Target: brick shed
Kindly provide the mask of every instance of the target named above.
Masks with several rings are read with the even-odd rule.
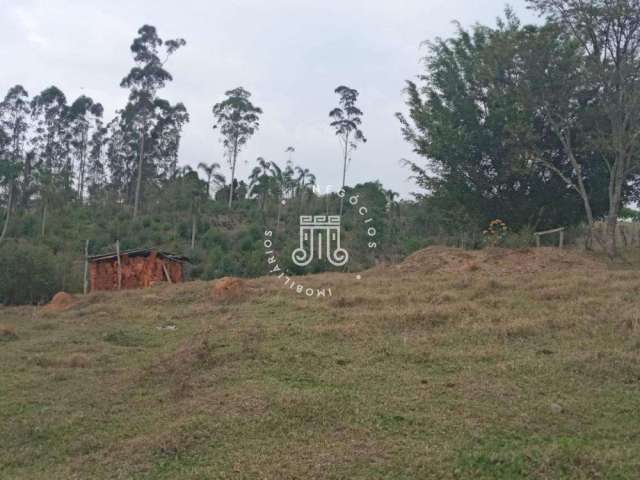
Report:
[[[146,288],[157,282],[169,281],[171,283],[181,283],[184,279],[183,265],[190,260],[186,257],[153,249],[137,249],[137,250],[120,251],[121,288],[125,289],[140,288]],[[90,279],[91,291],[106,290],[118,290],[118,256],[116,252],[112,253],[90,256],[88,260],[90,269]]]

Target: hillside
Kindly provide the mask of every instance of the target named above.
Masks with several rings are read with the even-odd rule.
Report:
[[[465,251],[431,247],[414,254],[399,265],[380,266],[357,275],[333,273],[304,277],[305,286],[333,288],[332,298],[307,298],[284,288],[276,278],[253,279],[239,285],[236,292],[213,294],[214,282],[197,282],[116,293],[97,293],[44,307],[0,308],[0,479],[132,478],[167,479],[466,478],[540,479],[635,478],[640,477],[640,315],[640,280],[636,270],[612,269],[595,259],[554,249]]]

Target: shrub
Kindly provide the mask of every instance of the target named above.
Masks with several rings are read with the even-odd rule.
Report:
[[[6,305],[17,304],[38,304],[47,302],[62,287],[57,273],[55,256],[51,250],[43,245],[37,245],[24,241],[9,240],[0,246],[0,302]]]

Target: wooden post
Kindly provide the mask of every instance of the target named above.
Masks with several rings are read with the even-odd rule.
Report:
[[[564,244],[564,230],[561,230],[559,234],[559,248],[562,249]]]
[[[165,263],[163,261],[162,266],[163,270],[167,280],[169,284],[171,284],[173,283],[170,276],[167,268]]]
[[[192,251],[195,247],[196,231],[197,225],[195,213],[192,218],[192,222],[191,249]]]
[[[116,241],[117,264],[117,272],[118,288],[120,291],[122,284],[122,269],[121,265],[120,248],[119,240]]]
[[[535,233],[536,243],[536,247],[540,248],[540,235],[536,234]]]
[[[85,245],[85,254],[84,271],[84,275],[83,290],[85,296],[88,292],[88,267],[89,245],[89,240],[86,240]]]

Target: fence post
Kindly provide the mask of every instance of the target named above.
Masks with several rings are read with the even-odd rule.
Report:
[[[86,240],[85,245],[85,252],[84,273],[83,292],[85,296],[88,292],[88,268],[89,246],[89,240]]]
[[[119,240],[116,241],[117,264],[118,269],[117,270],[118,290],[122,289],[121,288],[122,280],[122,271],[120,253],[120,247]]]

